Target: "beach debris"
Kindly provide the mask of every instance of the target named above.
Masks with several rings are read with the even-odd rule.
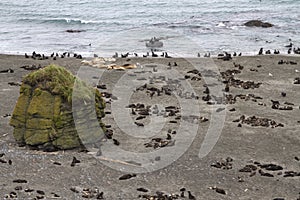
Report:
[[[53,65],[51,65],[36,71],[34,71],[24,77],[20,90],[20,94],[9,124],[14,127],[13,135],[17,142],[22,145],[28,145],[34,148],[46,151],[53,151],[59,149],[70,149],[83,146],[81,140],[83,137],[86,143],[94,143],[100,140],[101,130],[97,131],[100,127],[105,128],[101,120],[104,116],[104,111],[105,103],[100,92],[96,89],[88,86],[82,81],[76,78],[68,71],[65,68]],[[83,130],[79,139],[78,131],[86,129],[86,120],[89,119],[88,128],[96,127],[94,132],[85,135]],[[75,79],[80,88],[76,95],[72,95],[72,89],[74,85]],[[94,118],[86,110],[96,110],[97,119],[89,120]],[[81,109],[75,113],[73,113],[71,104]],[[80,122],[75,127],[74,120],[74,114]]]

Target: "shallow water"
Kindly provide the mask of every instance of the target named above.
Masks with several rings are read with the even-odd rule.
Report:
[[[154,0],[150,1],[140,0],[103,1],[91,0],[58,0],[48,1],[16,0],[0,0],[0,53],[19,53],[30,52],[34,50],[41,52],[65,51],[78,52],[91,55],[95,53],[102,55],[112,55],[115,51],[122,52],[144,52],[149,51],[145,46],[145,40],[155,36],[164,38],[164,49],[176,54],[188,54],[194,56],[199,52],[208,52],[217,53],[222,51],[257,52],[260,47],[288,51],[284,46],[290,43],[290,38],[296,46],[300,46],[300,0],[204,0],[200,1],[184,0],[180,1]],[[258,19],[275,24],[273,28],[249,28],[242,25],[246,22],[253,19]],[[66,33],[68,29],[84,30],[80,33]]]

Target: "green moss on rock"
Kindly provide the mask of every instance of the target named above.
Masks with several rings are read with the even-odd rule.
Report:
[[[99,140],[103,135],[104,125],[101,120],[104,116],[105,101],[102,99],[101,94],[98,90],[87,86],[86,83],[73,76],[71,73],[64,68],[55,65],[51,65],[31,73],[24,77],[20,90],[20,95],[9,124],[14,127],[13,135],[18,143],[27,144],[33,146],[52,146],[58,149],[69,149],[79,147],[84,143],[92,143]],[[80,106],[77,112],[73,114],[72,106]],[[76,84],[76,94],[73,90],[74,84]],[[74,115],[79,123],[74,123]]]

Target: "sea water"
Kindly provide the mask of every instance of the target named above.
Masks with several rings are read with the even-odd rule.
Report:
[[[207,51],[214,55],[223,51],[250,53],[257,52],[260,47],[268,49],[279,49],[283,52],[288,51],[284,46],[291,42],[300,47],[300,0],[192,0],[121,0],[117,1],[97,0],[55,0],[49,1],[35,0],[0,0],[0,53],[9,53],[18,54],[29,53],[33,51],[48,53],[57,52],[75,52],[87,55],[99,54],[103,56],[109,56],[115,53],[137,52],[145,54],[148,50],[144,44],[153,37],[159,38],[165,44],[161,51],[167,51],[179,55],[187,54],[195,57],[199,51],[202,56]],[[273,28],[262,28],[244,27],[244,23],[252,19],[257,19],[275,24]],[[79,30],[82,32],[74,33],[66,32],[66,30]]]

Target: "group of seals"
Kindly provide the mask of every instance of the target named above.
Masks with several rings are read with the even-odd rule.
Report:
[[[37,52],[33,51],[31,56],[29,56],[26,52],[25,54],[25,58],[31,58],[35,60],[45,60],[49,59],[49,56],[44,56],[46,55],[45,54],[35,53]],[[71,57],[71,53],[67,52],[65,52],[61,54],[55,53],[54,52],[50,55],[50,59],[51,57],[54,61],[55,60],[60,57],[60,58]],[[73,57],[79,59],[83,59],[82,55],[75,53],[74,52]]]

